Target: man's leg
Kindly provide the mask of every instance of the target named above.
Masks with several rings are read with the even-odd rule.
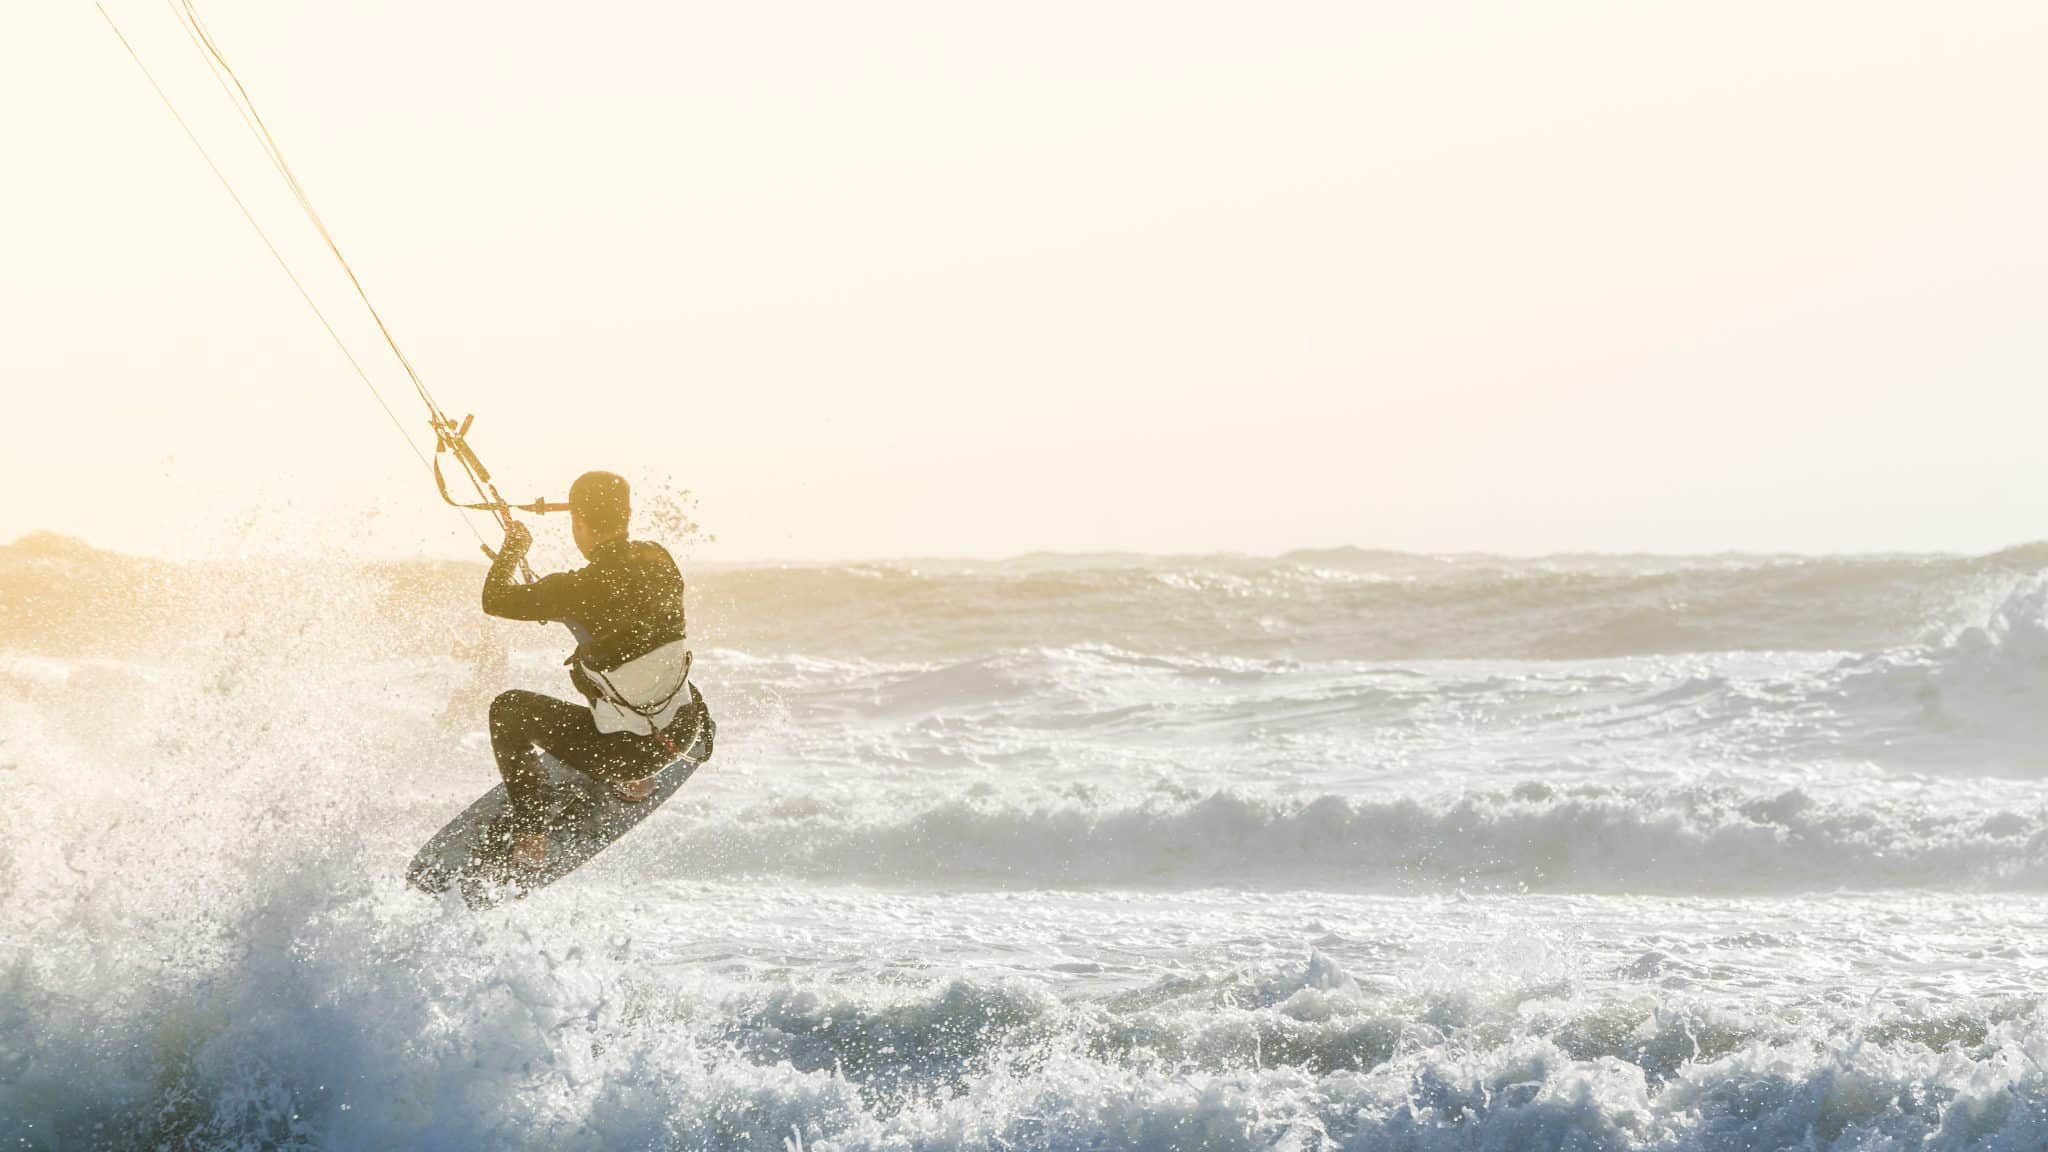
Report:
[[[586,774],[610,785],[615,794],[630,803],[640,803],[651,797],[657,785],[654,775],[676,761],[699,740],[703,727],[710,724],[708,709],[693,688],[693,702],[676,715],[662,736],[615,735],[607,738],[611,743],[583,769]]]
[[[601,758],[595,755],[603,738],[596,732],[588,708],[537,693],[511,689],[496,696],[490,708],[490,732],[496,761],[508,791],[515,835],[530,835],[544,832],[549,802],[548,775],[536,752],[541,749],[576,768]]]
[[[607,785],[619,798],[629,803],[642,803],[652,796],[657,784],[653,776],[673,758],[653,739],[613,734],[599,753],[577,767],[592,778]]]

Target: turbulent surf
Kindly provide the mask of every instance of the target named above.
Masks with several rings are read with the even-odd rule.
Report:
[[[472,565],[366,565],[325,557],[162,564],[39,536],[0,550],[0,1142],[31,1147],[1235,1148],[2014,1149],[2048,1146],[2042,888],[2048,888],[2048,549],[1985,556],[1432,558],[1338,550],[1265,558],[1050,557],[692,571],[691,634],[720,704],[719,757],[632,836],[553,889],[481,915],[405,888],[410,851],[495,779],[481,718],[499,686],[561,692],[558,634],[475,619]]]

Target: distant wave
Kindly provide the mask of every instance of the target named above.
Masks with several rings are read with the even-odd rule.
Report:
[[[2013,582],[2048,570],[2048,545],[1980,557],[1563,557],[1535,560],[1405,557],[1374,554],[1135,561],[1097,567],[962,566],[756,569],[705,574],[696,585],[706,622],[724,645],[752,651],[803,651],[908,660],[1026,646],[1066,647],[1095,644],[1157,654],[1383,660],[1457,658],[1577,659],[1705,651],[1872,651],[1920,641],[1949,623],[1957,606],[2001,597]]]
[[[2048,601],[2048,578],[2036,576],[2015,580],[1999,595],[1986,595],[1958,612],[1939,637],[1929,642],[1847,660],[1828,681],[1833,705],[1846,720],[1840,729],[1840,752],[1941,774],[2004,775],[2037,778],[2048,774]]]
[[[1743,557],[1433,557],[1339,550],[1259,558],[1036,557],[989,563],[943,561],[837,566],[714,567],[692,574],[693,633],[705,644],[754,652],[929,660],[1018,647],[1105,645],[1146,653],[1314,659],[1579,658],[1708,651],[1876,651],[1919,641],[1950,624],[1958,606],[2003,596],[2015,581],[2048,571],[2048,543],[1982,556]],[[349,577],[365,591],[366,642],[404,621],[410,629],[474,626],[477,567],[463,564],[350,565],[313,558],[186,567],[122,557],[58,538],[34,537],[0,549],[0,645],[72,652],[135,644],[192,622],[237,618],[313,595]]]

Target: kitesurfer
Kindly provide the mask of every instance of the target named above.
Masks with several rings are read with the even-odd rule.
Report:
[[[656,773],[679,758],[706,717],[702,698],[689,683],[690,656],[685,639],[684,581],[673,558],[659,543],[629,539],[630,491],[622,476],[593,471],[578,478],[568,493],[574,539],[588,565],[522,585],[515,577],[531,544],[531,531],[511,521],[481,593],[485,613],[509,620],[562,622],[579,642],[568,662],[572,681],[587,703],[580,705],[516,688],[499,694],[490,705],[489,728],[495,757],[510,799],[511,862],[529,871],[545,868],[548,856],[549,777],[536,752],[540,750],[606,784],[626,802],[645,802],[654,792]]]

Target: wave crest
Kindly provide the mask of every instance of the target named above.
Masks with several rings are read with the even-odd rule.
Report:
[[[1851,888],[2034,889],[2048,879],[2048,811],[1946,809],[1918,799],[1874,796],[1823,798],[1798,788],[1764,791],[1708,786],[1645,788],[1527,783],[1505,791],[1386,799],[1327,794],[1303,800],[1224,790],[1193,798],[1110,804],[1081,800],[1033,805],[952,798],[909,812],[886,810],[855,816],[820,806],[765,803],[686,825],[656,848],[657,868],[678,874],[787,876],[886,883],[1016,887],[1160,886],[1391,891],[1438,888],[1688,894],[1784,893]]]

